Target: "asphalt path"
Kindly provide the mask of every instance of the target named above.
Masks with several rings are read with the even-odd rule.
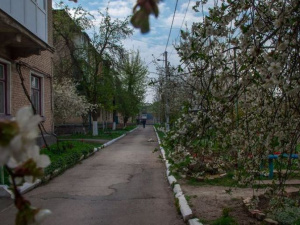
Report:
[[[166,170],[164,165],[159,158],[159,153],[153,153],[153,151],[158,145],[154,130],[152,126],[146,126],[145,129],[141,127],[128,135],[109,146],[103,149],[74,167],[68,170],[45,185],[39,187],[26,194],[26,198],[30,200],[34,206],[50,209],[53,213],[42,225],[115,225],[119,224],[128,225],[183,225],[184,223],[177,211],[175,206],[173,194],[168,184],[165,176]],[[0,210],[0,225],[13,225],[16,211],[8,200],[0,199],[2,207]],[[151,137],[155,142],[148,142]]]

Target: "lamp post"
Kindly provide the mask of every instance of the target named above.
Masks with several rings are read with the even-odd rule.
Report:
[[[166,121],[165,123],[166,131],[168,132],[170,130],[169,121],[169,101],[168,84],[169,84],[168,80],[169,76],[167,55],[167,51],[165,51],[164,54],[165,58],[164,60],[158,59],[156,60],[159,61],[164,61],[165,63],[165,74],[166,82],[165,99],[165,117]]]

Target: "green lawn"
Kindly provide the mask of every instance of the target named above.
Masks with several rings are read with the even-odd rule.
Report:
[[[64,141],[59,144],[60,145],[55,144],[51,145],[49,150],[45,148],[41,149],[41,154],[45,154],[49,156],[51,161],[51,163],[44,171],[44,175],[46,176],[53,173],[56,169],[62,169],[62,171],[76,164],[82,156],[83,155],[85,157],[94,150],[95,147],[100,147],[101,145],[102,144],[88,143],[77,141]],[[4,184],[9,185],[8,173],[4,170],[4,177],[5,181]]]
[[[52,173],[57,169],[62,169],[64,170],[76,164],[82,156],[83,154],[85,158],[89,153],[93,152],[94,148],[96,147],[100,147],[101,145],[102,144],[88,143],[77,141],[64,141],[59,143],[59,145],[55,144],[51,145],[49,150],[45,148],[41,150],[41,154],[45,154],[49,156],[51,161],[51,163],[44,171],[45,175],[48,175]]]
[[[73,134],[69,136],[59,136],[59,139],[104,139],[109,140],[114,139],[122,135],[135,128],[136,128],[136,125],[132,125],[122,129],[118,129],[114,131],[112,130],[99,130],[97,136],[93,136],[91,133],[85,134]]]

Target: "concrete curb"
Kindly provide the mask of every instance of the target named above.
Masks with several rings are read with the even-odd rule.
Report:
[[[138,127],[135,128],[129,131],[117,138],[113,139],[97,148],[94,148],[93,152],[89,153],[85,158],[84,155],[81,156],[78,162],[79,162],[90,157],[90,156],[104,148],[112,144],[118,140],[126,136],[127,134],[132,132],[138,128]],[[28,192],[40,185],[42,181],[39,179],[38,179],[33,183],[29,183],[25,182],[20,188],[19,186],[20,193],[23,194]],[[0,185],[0,197],[9,197],[13,199],[14,197],[13,193],[9,190],[7,185]],[[58,175],[59,173],[64,171],[68,169],[58,168],[50,175],[50,174],[44,177],[45,180],[48,181]]]
[[[112,144],[118,140],[124,137],[128,134],[136,130],[137,129],[139,128],[137,127],[127,132],[119,137],[109,141],[110,142],[105,142],[107,143],[103,144],[103,148],[108,146]]]
[[[7,198],[7,197],[9,198],[13,198],[13,193],[9,190],[7,185],[0,185],[0,197]]]
[[[197,218],[193,218],[195,219],[190,219],[188,222],[189,225],[203,225],[203,224],[199,222]]]
[[[161,142],[156,129],[154,126],[154,128],[160,148],[162,156],[163,160],[164,159],[166,167],[166,172],[168,181],[172,188],[173,184],[174,186],[173,191],[175,196],[178,200],[180,211],[184,221],[187,222],[188,220],[188,224],[191,225],[204,225],[200,223],[197,218],[191,219],[193,218],[193,214],[191,209],[183,193],[179,184],[177,184],[177,182],[176,178],[172,175],[170,175],[170,171],[169,169],[171,165],[168,160],[167,161],[165,154],[166,156],[165,150],[161,146]]]

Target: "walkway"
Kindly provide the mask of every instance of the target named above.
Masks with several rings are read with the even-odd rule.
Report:
[[[28,193],[26,197],[32,202],[34,206],[50,209],[54,214],[48,218],[43,225],[66,225],[70,224],[75,225],[115,225],[119,224],[128,225],[183,225],[184,223],[177,213],[174,203],[174,198],[165,177],[165,169],[164,165],[158,158],[158,153],[152,153],[154,149],[158,146],[157,142],[148,142],[147,140],[151,138],[156,140],[155,134],[152,126],[148,126],[144,129],[140,127],[135,131],[108,147],[102,150],[48,183]],[[14,225],[13,220],[15,211],[14,207],[10,206],[5,209],[0,209],[0,217],[1,225]]]

